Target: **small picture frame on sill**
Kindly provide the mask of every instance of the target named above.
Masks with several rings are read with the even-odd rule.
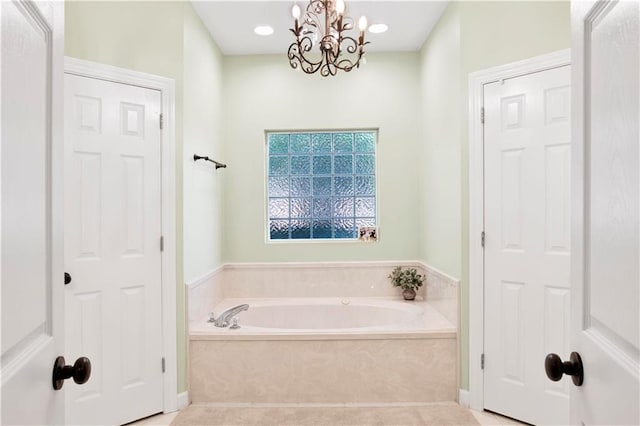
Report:
[[[358,240],[362,242],[376,242],[377,240],[378,232],[377,227],[373,226],[358,226]]]

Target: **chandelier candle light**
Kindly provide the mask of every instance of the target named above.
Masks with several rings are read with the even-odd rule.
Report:
[[[359,67],[364,55],[364,46],[369,43],[364,41],[364,32],[367,28],[367,19],[363,16],[359,19],[358,26],[360,31],[358,40],[343,33],[354,28],[352,18],[344,16],[346,7],[344,0],[310,0],[300,24],[301,8],[297,3],[292,6],[292,14],[295,20],[294,28],[290,29],[296,37],[296,41],[291,44],[288,50],[288,56],[290,64],[293,69],[301,69],[308,74],[312,74],[320,70],[320,74],[324,77],[336,74],[339,69],[347,72]],[[309,54],[319,39],[320,56],[318,60],[309,59],[305,54]]]

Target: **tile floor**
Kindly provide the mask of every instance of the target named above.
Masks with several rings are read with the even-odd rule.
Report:
[[[453,425],[476,424],[491,426],[524,425],[518,421],[486,411],[481,412],[470,410],[466,410],[454,403],[429,404],[422,406],[400,407],[238,407],[192,406],[189,418],[180,417],[187,422],[181,422],[175,426],[190,424],[194,426],[203,424],[203,418],[209,418],[213,411],[220,421],[215,424],[263,425],[274,424],[318,425],[355,424],[348,418],[354,418],[372,425],[423,424]],[[146,418],[131,424],[131,426],[168,426],[175,420],[178,412],[164,414],[160,414]],[[395,420],[385,420],[386,417]],[[343,421],[334,421],[339,418]],[[467,417],[470,412],[471,416]]]

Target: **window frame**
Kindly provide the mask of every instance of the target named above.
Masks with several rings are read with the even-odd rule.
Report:
[[[374,187],[375,195],[375,227],[378,229],[376,242],[380,242],[380,194],[379,190],[380,182],[379,151],[380,129],[377,127],[363,127],[361,128],[341,128],[319,129],[264,129],[263,159],[264,171],[263,175],[264,183],[264,195],[263,199],[264,219],[263,226],[265,243],[270,244],[323,244],[330,243],[347,244],[362,243],[357,236],[357,226],[356,229],[356,237],[352,238],[293,238],[271,239],[269,209],[269,179],[270,175],[269,164],[269,134],[281,134],[328,133],[332,134],[339,133],[349,133],[370,132],[375,134],[374,149],[374,171],[375,183]],[[311,167],[313,167],[313,154],[310,154],[311,158]],[[291,177],[291,169],[287,174],[282,176]],[[335,155],[332,143],[331,157]],[[353,155],[355,160],[356,151],[354,147]],[[356,176],[354,162],[354,172],[351,176]],[[313,179],[313,169],[309,176]],[[331,178],[335,176],[332,169]],[[311,194],[310,199],[313,200],[313,194]],[[291,199],[291,195],[285,198]],[[331,215],[331,221],[335,217]],[[292,155],[289,151],[288,156]],[[354,210],[354,219],[356,218]],[[288,220],[291,220],[290,215]]]

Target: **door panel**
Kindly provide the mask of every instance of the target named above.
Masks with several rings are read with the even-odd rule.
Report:
[[[485,408],[534,424],[565,424],[569,420],[568,387],[565,382],[555,383],[547,381],[542,367],[545,355],[550,351],[565,353],[568,348],[569,327],[570,195],[570,68],[566,66],[485,85],[484,94],[485,120],[484,164],[485,176],[485,377],[484,402]]]
[[[584,366],[584,386],[571,388],[572,421],[587,424],[639,424],[640,376],[639,310],[640,208],[639,110],[640,80],[639,8],[637,1],[624,2],[580,2],[572,5],[573,52],[575,60],[574,127],[576,156],[574,160],[573,245],[576,256],[572,265],[572,288],[576,288],[572,300],[572,349],[580,353]]]
[[[638,98],[627,94],[632,93],[638,94],[638,32],[637,5],[612,5],[603,11],[591,28],[591,61],[589,82],[590,108],[589,137],[589,195],[587,234],[589,272],[587,289],[590,294],[587,310],[591,318],[592,326],[609,339],[622,339],[637,349],[640,320],[635,309],[636,321],[629,321],[619,315],[620,311],[632,313],[638,304],[638,286],[628,286],[629,282],[638,282],[638,133],[637,128]]]
[[[84,424],[105,423],[121,424],[162,411],[163,407],[162,375],[161,268],[160,236],[161,232],[161,154],[159,120],[160,106],[160,92],[153,90],[68,74],[65,77],[66,145],[65,244],[65,263],[74,280],[66,287],[68,344],[68,354],[86,353],[93,361],[95,379],[90,387],[69,391],[68,416],[71,422]]]
[[[55,392],[52,387],[52,371],[55,357],[63,354],[63,325],[62,214],[62,155],[61,111],[63,14],[64,10],[62,3],[35,3],[18,1],[4,1],[0,3],[1,26],[1,122],[1,200],[2,358],[1,374],[2,380],[2,424],[59,424],[64,422],[64,392]]]

